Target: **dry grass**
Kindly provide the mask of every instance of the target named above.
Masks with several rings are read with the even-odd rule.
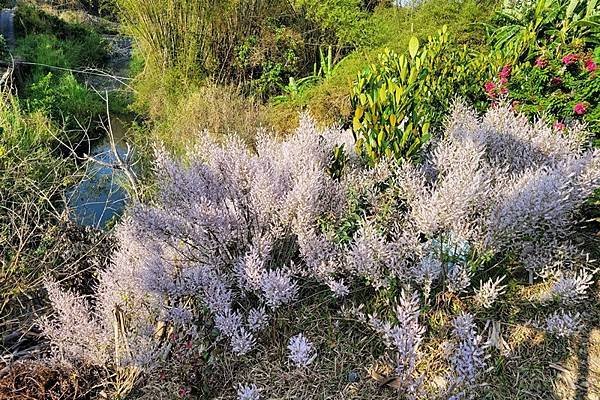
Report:
[[[207,131],[220,141],[230,134],[235,134],[242,138],[248,145],[252,145],[258,128],[262,125],[261,113],[258,105],[243,97],[235,86],[230,86],[207,84],[178,103],[162,123],[158,125],[156,131],[157,138],[164,143],[171,149],[177,152],[194,143],[203,132]]]
[[[322,293],[278,313],[274,322],[261,336],[257,349],[242,359],[233,356],[227,351],[216,351],[196,379],[203,383],[202,395],[192,398],[213,399],[236,399],[235,388],[240,384],[255,384],[262,389],[262,398],[274,400],[295,399],[398,399],[398,393],[394,389],[380,383],[382,377],[393,377],[393,355],[387,352],[379,337],[367,327],[341,312],[341,304]],[[570,339],[557,339],[546,334],[533,323],[543,312],[534,301],[526,302],[518,298],[524,291],[517,291],[514,298],[504,298],[506,302],[516,301],[520,311],[511,317],[512,322],[502,321],[502,335],[508,344],[507,352],[502,354],[494,349],[476,399],[503,400],[548,399],[567,400],[600,399],[600,311],[597,294],[593,301],[579,310],[586,315],[586,329],[577,337]],[[448,363],[444,348],[444,338],[448,336],[451,307],[457,308],[449,300],[445,306],[429,313],[428,337],[423,349],[424,357],[419,366],[430,386],[445,387],[444,373]],[[298,369],[289,364],[287,357],[288,338],[302,331],[318,350],[318,357],[309,368]],[[480,318],[480,328],[486,323],[485,318]],[[370,295],[360,294],[363,300]]]

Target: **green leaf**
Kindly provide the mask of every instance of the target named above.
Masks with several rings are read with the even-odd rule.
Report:
[[[567,19],[571,19],[573,15],[574,11],[579,3],[580,3],[580,0],[571,0],[567,8],[566,13],[566,17]]]
[[[385,136],[383,129],[382,131],[380,131],[378,135],[377,140],[378,147],[383,147]]]
[[[356,115],[353,119],[353,127],[354,131],[359,131],[362,127],[360,120]]]
[[[410,56],[414,59],[416,56],[417,52],[419,48],[419,42],[417,38],[418,37],[412,36],[409,42],[409,52]]]
[[[364,108],[359,106],[356,109],[355,114],[355,118],[360,119],[364,114]]]
[[[595,12],[596,8],[597,0],[588,0],[587,8],[586,13],[586,17],[592,16]]]

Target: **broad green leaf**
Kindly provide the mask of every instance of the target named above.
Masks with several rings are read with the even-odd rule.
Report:
[[[586,13],[586,17],[592,16],[596,11],[596,8],[597,0],[588,0],[587,8]]]
[[[574,11],[580,2],[580,0],[571,0],[567,8],[566,13],[566,17],[567,19],[571,19],[573,15]]]
[[[359,107],[356,108],[355,114],[355,118],[361,119],[364,114],[364,108],[359,106]]]
[[[356,115],[353,119],[353,127],[354,131],[359,131],[362,127],[362,125],[359,118]]]
[[[377,143],[379,147],[383,147],[384,143],[385,135],[383,131],[383,130],[379,132],[377,139]]]
[[[409,42],[409,53],[412,58],[415,58],[418,50],[419,48],[419,42],[417,38],[418,37],[412,36]]]

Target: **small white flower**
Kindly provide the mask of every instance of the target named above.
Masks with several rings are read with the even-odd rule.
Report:
[[[289,358],[296,366],[301,367],[305,367],[311,364],[315,359],[317,355],[315,350],[313,346],[306,338],[302,333],[300,333],[292,337],[291,336],[288,346],[289,354]]]
[[[237,392],[238,400],[260,400],[260,395],[259,390],[255,384],[245,385],[239,384]]]

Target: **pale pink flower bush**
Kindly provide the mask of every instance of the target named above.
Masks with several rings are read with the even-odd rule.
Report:
[[[373,168],[366,168],[352,151],[352,134],[335,129],[320,131],[309,118],[303,117],[296,134],[281,142],[261,133],[253,153],[233,136],[222,146],[207,138],[190,151],[185,163],[176,162],[160,149],[156,154],[157,196],[155,203],[134,205],[116,231],[120,246],[109,265],[101,273],[96,297],[89,303],[51,283],[47,286],[56,314],[42,324],[58,355],[92,365],[133,365],[147,375],[164,364],[174,343],[190,343],[191,350],[222,344],[238,356],[250,357],[276,310],[292,306],[302,295],[301,281],[325,285],[341,302],[355,287],[367,284],[378,290],[394,286],[407,289],[402,291],[391,322],[373,315],[364,319],[381,337],[395,355],[396,372],[403,382],[401,390],[408,398],[427,398],[428,387],[418,366],[427,332],[420,318],[421,307],[442,290],[473,298],[480,308],[491,308],[504,292],[500,277],[488,280],[476,289],[470,287],[482,260],[495,256],[507,257],[534,273],[558,271],[553,293],[567,301],[583,299],[592,279],[578,272],[586,255],[571,239],[579,207],[600,183],[600,153],[584,148],[586,136],[576,128],[559,134],[541,122],[531,124],[505,107],[492,109],[481,119],[459,101],[448,120],[446,134],[430,146],[421,165],[384,161]],[[482,339],[477,334],[473,314],[458,315],[453,323],[455,342],[449,364],[450,396],[463,399],[485,364]],[[297,365],[312,365],[316,355],[312,346],[301,333],[289,342],[290,359]],[[330,172],[334,146],[343,145],[348,157],[337,179]],[[548,329],[565,333],[573,323],[562,316],[549,320]],[[239,391],[239,398],[258,398],[252,386]],[[215,340],[210,334],[213,328],[219,333]]]

